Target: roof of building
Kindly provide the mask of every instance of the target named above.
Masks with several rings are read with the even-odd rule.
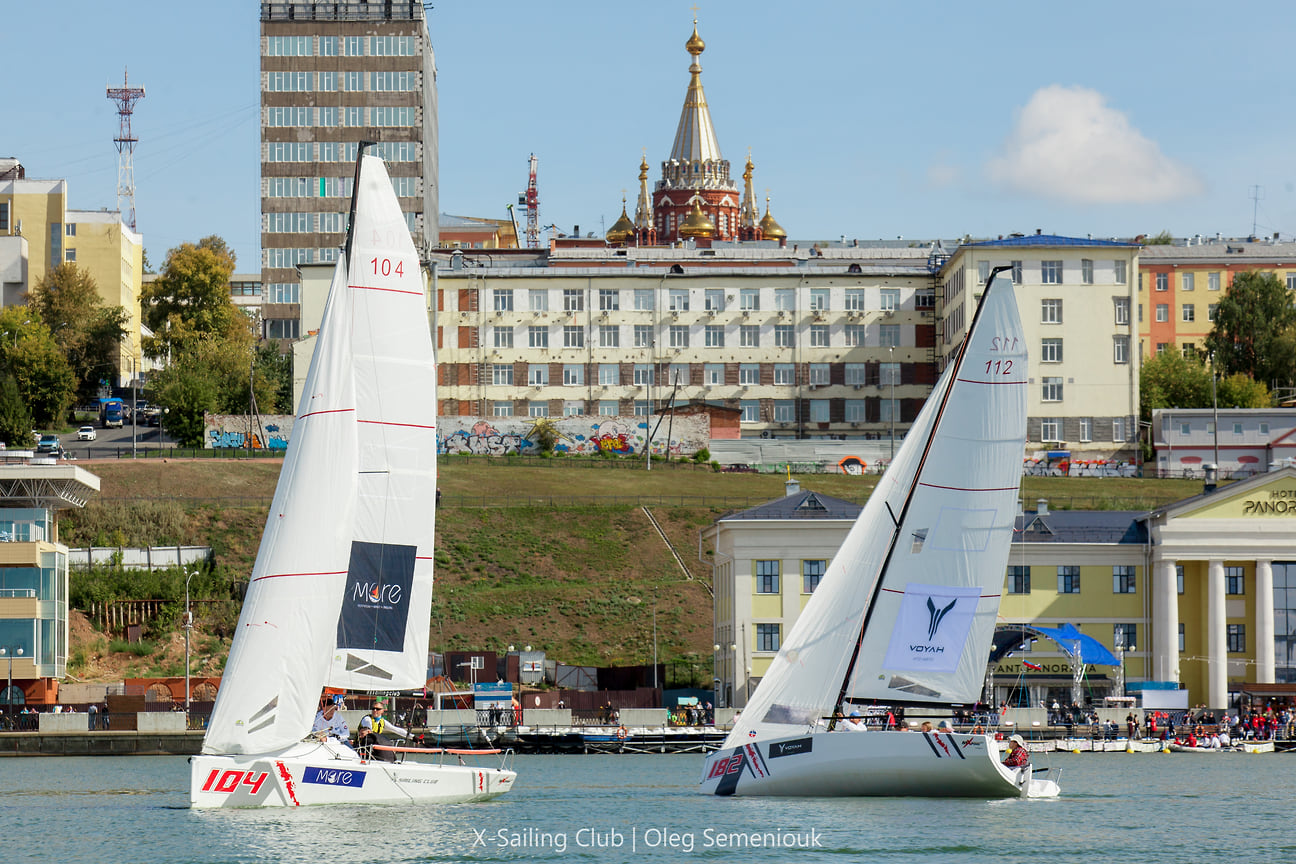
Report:
[[[1037,233],[1029,235],[1019,235],[990,240],[963,243],[963,247],[1030,247],[1043,246],[1050,247],[1059,246],[1082,247],[1133,247],[1139,244],[1112,239],[1106,240]]]
[[[670,158],[681,163],[699,163],[718,162],[722,160],[721,152],[700,79],[701,67],[699,57],[706,47],[698,35],[695,21],[692,34],[686,44],[686,49],[694,59],[689,68],[690,79]]]
[[[33,508],[66,509],[83,507],[91,497],[100,491],[100,477],[75,465],[51,460],[33,459],[27,462],[0,465],[0,506],[10,508]]]
[[[1199,241],[1190,245],[1152,245],[1143,247],[1140,251],[1141,262],[1154,266],[1186,261],[1197,263],[1219,261],[1229,263],[1240,263],[1246,261],[1263,261],[1267,262],[1288,261],[1296,263],[1296,242],[1255,241],[1248,239],[1237,240],[1221,240]]]
[[[1147,542],[1146,513],[1142,511],[1105,511],[1051,510],[1044,513],[1028,512],[1015,517],[1013,543],[1117,543],[1142,544]]]
[[[811,491],[802,491],[724,517],[719,521],[742,520],[809,519],[840,520],[855,520],[863,509],[861,505]]]

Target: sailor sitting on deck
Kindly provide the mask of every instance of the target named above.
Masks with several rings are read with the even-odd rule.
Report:
[[[374,703],[370,714],[364,716],[360,722],[357,744],[362,747],[371,747],[376,746],[391,747],[394,741],[385,734],[389,731],[401,737],[408,737],[408,731],[384,719],[385,703],[381,700]],[[395,754],[385,750],[374,750],[373,758],[391,762],[395,762]]]
[[[348,724],[339,710],[336,702],[330,699],[315,716],[311,736],[320,741],[330,740],[334,743],[349,744],[350,732]]]
[[[1026,768],[1029,764],[1029,753],[1025,746],[1024,740],[1020,735],[1014,734],[1009,738],[1009,751],[1002,764],[1006,767],[1013,768]]]
[[[859,711],[852,711],[849,717],[844,722],[840,722],[836,728],[839,731],[864,732],[868,731],[865,723]]]

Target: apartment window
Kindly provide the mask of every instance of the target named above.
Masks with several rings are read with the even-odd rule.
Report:
[[[1126,440],[1125,427],[1125,418],[1113,418],[1112,423],[1112,441],[1116,443],[1122,443]]]
[[[1132,565],[1114,565],[1113,570],[1113,593],[1120,594],[1136,594],[1136,568]]]
[[[824,348],[829,347],[829,325],[811,325],[809,329],[810,347],[817,347]]]
[[[784,423],[790,423],[795,422],[795,400],[775,400],[773,405],[774,411],[773,418],[775,422]]]
[[[1060,432],[1061,426],[1061,422],[1060,418],[1041,418],[1041,441],[1046,442],[1055,442],[1061,440]]]
[[[779,386],[791,386],[795,384],[795,366],[792,364],[779,363],[774,365],[773,372],[774,376],[773,381],[774,385]]]
[[[849,288],[844,290],[844,307],[846,311],[853,311],[857,312],[864,311],[865,307],[865,290],[861,288]]]
[[[760,307],[759,300],[759,289],[740,289],[740,309],[743,311],[758,311]]]
[[[829,310],[829,303],[830,293],[829,289],[823,288],[818,289],[811,289],[809,293],[809,307],[811,311],[821,312]]]
[[[760,345],[760,329],[759,325],[740,325],[739,329],[740,341],[740,347],[758,348]]]
[[[1059,324],[1063,323],[1063,301],[1059,298],[1051,298],[1041,300],[1041,322],[1048,324]]]
[[[920,289],[915,292],[914,299],[914,303],[915,309],[922,310],[934,310],[935,304],[935,295],[933,290],[929,289]]]
[[[1058,402],[1062,401],[1063,395],[1063,377],[1044,377],[1042,380],[1042,401],[1049,402]]]
[[[1243,595],[1245,592],[1244,568],[1240,566],[1228,566],[1224,568],[1225,572],[1225,582],[1226,594],[1231,595]]]
[[[616,325],[599,325],[598,329],[599,337],[599,346],[605,348],[617,348],[620,346],[619,337],[620,328]]]
[[[794,311],[795,307],[795,295],[793,289],[775,289],[774,294],[775,310],[789,312]]]
[[[669,347],[674,348],[685,348],[689,347],[689,327],[686,325],[673,325],[669,327],[668,333]]]
[[[1113,262],[1114,268],[1114,280],[1116,284],[1126,284],[1127,280],[1127,262],[1123,260],[1117,260]]]
[[[633,407],[633,416],[638,417],[646,417],[651,415],[651,404],[646,400],[635,400]]]
[[[547,326],[528,326],[528,346],[531,348],[548,348],[549,342],[549,331]]]
[[[668,372],[668,383],[672,385],[687,385],[691,384],[691,364],[687,363],[671,363]]]
[[[585,295],[583,289],[563,289],[563,308],[565,312],[576,312],[584,310],[584,303]]]
[[[619,412],[619,403],[615,400],[600,400],[598,406],[599,416],[617,416]]]
[[[1130,322],[1130,303],[1129,298],[1124,297],[1113,298],[1115,313],[1115,324],[1120,325],[1128,325]]]
[[[584,336],[586,331],[583,326],[577,325],[565,325],[563,328],[564,348],[583,348],[585,344]]]
[[[773,329],[774,333],[774,341],[775,347],[791,348],[795,346],[795,329],[793,325],[775,325]]]
[[[512,386],[514,382],[514,367],[510,364],[492,364],[492,385]]]
[[[826,569],[827,561],[823,559],[802,560],[802,573],[803,581],[802,594],[812,594],[818,586]]]
[[[654,342],[652,325],[634,325],[634,347],[639,348],[647,348],[652,347]]]
[[[369,43],[371,56],[415,56],[415,36],[371,36]]]
[[[895,386],[901,384],[901,364],[889,362],[887,363],[880,363],[878,369],[879,370],[878,381],[879,386]]]
[[[72,248],[66,248],[64,254],[64,262],[75,263],[77,259],[76,256],[76,249]]]
[[[1207,320],[1212,323],[1216,320],[1218,308],[1218,304],[1208,304],[1208,315]]]
[[[844,365],[844,384],[852,386],[861,387],[868,383],[867,379],[866,364],[860,363],[848,363]]]
[[[514,347],[514,332],[512,328],[506,327],[495,327],[493,330],[493,343],[495,348],[510,348]]]
[[[364,37],[360,36],[347,36],[345,39],[346,56],[363,56],[364,52]]]
[[[620,384],[619,375],[620,368],[618,364],[600,364],[598,370],[598,382],[601,387],[616,386]]]
[[[510,401],[496,401],[492,403],[492,416],[501,417],[513,416],[513,403]]]
[[[828,386],[830,382],[830,369],[829,364],[823,363],[814,363],[809,365],[809,384],[813,386],[822,387]]]
[[[549,407],[547,402],[537,401],[529,402],[528,413],[529,417],[549,417]]]
[[[1080,594],[1080,567],[1075,565],[1061,565],[1057,567],[1058,586],[1057,590],[1059,594]]]
[[[652,364],[635,364],[633,371],[633,381],[634,385],[643,386],[654,384],[654,372]]]
[[[1221,284],[1221,274],[1218,272],[1212,272],[1207,274],[1208,280],[1208,291],[1216,291],[1220,290]]]
[[[1015,286],[1023,284],[1023,269],[1021,260],[1010,260],[1011,270],[1011,278]]]
[[[1244,624],[1229,624],[1227,627],[1227,651],[1230,653],[1242,653],[1246,651],[1246,633]]]
[[[742,363],[739,367],[739,385],[754,386],[759,384],[759,378],[760,368],[759,364],[753,363]]]
[[[266,56],[312,56],[313,52],[312,37],[308,36],[267,36]]]
[[[1086,443],[1093,441],[1093,421],[1092,417],[1079,417],[1080,435],[1080,441]]]
[[[602,311],[618,311],[620,307],[619,304],[619,291],[616,289],[599,289],[599,309]]]
[[[1041,263],[1041,282],[1044,284],[1062,284],[1063,262],[1060,260],[1043,260]]]
[[[1094,284],[1094,263],[1092,259],[1081,259],[1081,275],[1083,284]]]
[[[577,400],[571,400],[563,402],[563,416],[580,416],[585,414],[584,402]]]
[[[1162,292],[1168,290],[1168,274],[1163,272],[1154,273],[1155,285],[1155,291]]]
[[[724,338],[724,325],[706,325],[704,331],[705,343],[705,347],[710,348],[723,348],[725,343]]]
[[[777,623],[758,623],[755,625],[756,631],[756,651],[767,652],[777,652],[780,647],[780,631],[781,625]]]
[[[1193,291],[1195,287],[1195,276],[1192,272],[1180,273],[1180,278],[1181,290],[1186,291]]]
[[[530,364],[528,372],[528,384],[532,386],[547,386],[549,383],[549,368],[547,364],[540,363],[538,364]]]
[[[528,303],[529,311],[534,312],[545,312],[549,311],[548,295],[547,291],[543,289],[531,289],[528,293]]]
[[[634,289],[634,311],[651,311],[655,309],[655,301],[653,289]]]
[[[865,325],[857,324],[846,324],[843,329],[843,334],[846,347],[860,347],[866,345],[866,329]]]
[[[1169,308],[1168,304],[1156,304],[1155,309],[1155,320],[1158,322],[1168,322],[1169,318]]]
[[[1266,421],[1259,424],[1259,434],[1263,436],[1269,434],[1269,425]]]
[[[1062,363],[1062,359],[1063,340],[1060,338],[1042,339],[1041,354],[1040,361],[1047,363]]]
[[[900,347],[900,325],[894,324],[883,324],[879,326],[879,345],[882,347]]]
[[[271,92],[299,92],[312,90],[313,76],[311,72],[297,71],[280,71],[266,73],[266,91]]]
[[[1030,573],[1030,566],[1010,565],[1007,569],[1007,589],[1009,594],[1031,594]]]
[[[829,409],[829,400],[825,399],[811,399],[809,402],[809,421],[815,423],[828,423],[830,418]]]
[[[668,294],[668,310],[675,312],[689,311],[689,293],[688,289],[671,289]]]
[[[493,291],[493,309],[497,312],[512,312],[514,307],[513,304],[513,291],[510,289],[497,289]]]
[[[1178,649],[1181,653],[1186,651],[1186,632],[1184,623],[1178,623]]]
[[[1180,435],[1186,436],[1190,434],[1191,428],[1190,424],[1186,422],[1180,424]]]
[[[1129,650],[1136,650],[1137,644],[1137,624],[1133,623],[1117,623],[1113,625],[1113,648]]]
[[[1286,274],[1286,286],[1288,291],[1291,292],[1296,291],[1296,272],[1290,272]]]
[[[900,289],[883,288],[879,291],[881,310],[884,312],[896,312],[900,307]]]
[[[759,422],[760,418],[759,411],[759,400],[752,399],[740,400],[740,422],[751,423]]]
[[[338,37],[334,36],[318,36],[319,56],[338,56]]]
[[[703,364],[703,385],[708,386],[722,385],[724,382],[724,364],[713,363]]]
[[[978,261],[978,274],[977,278],[978,284],[984,284],[989,279],[990,269],[990,261]]]
[[[756,593],[761,594],[780,594],[780,560],[763,559],[755,561]]]
[[[704,294],[704,303],[705,311],[714,312],[719,312],[724,310],[725,306],[725,295],[723,289],[705,289]]]
[[[564,364],[563,371],[563,384],[567,386],[580,385],[584,385],[585,381],[585,370],[583,364]]]
[[[1183,304],[1181,313],[1183,322],[1191,322],[1195,321],[1195,308],[1194,304]]]
[[[859,399],[847,399],[844,403],[844,418],[846,422],[857,423],[866,421],[867,417],[865,400]]]
[[[360,127],[364,125],[363,106],[350,106],[346,108],[346,125],[349,127]]]

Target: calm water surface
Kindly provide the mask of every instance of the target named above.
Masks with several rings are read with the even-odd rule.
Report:
[[[726,862],[782,861],[803,862],[1103,862],[1296,861],[1294,754],[1110,754],[1052,755],[1052,765],[1062,768],[1063,797],[1056,800],[795,799],[713,798],[695,792],[702,757],[690,755],[522,756],[514,761],[520,775],[514,792],[492,803],[435,807],[342,807],[249,811],[190,811],[187,805],[187,761],[182,757],[10,758],[0,760],[0,829],[7,862],[157,862],[161,864],[325,860],[331,864],[395,862]],[[741,846],[770,834],[780,848]]]

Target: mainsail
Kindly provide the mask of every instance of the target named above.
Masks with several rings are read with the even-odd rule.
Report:
[[[983,680],[1010,545],[1025,440],[1026,348],[1010,282],[998,277],[988,286],[959,357],[944,372],[893,460],[729,735],[725,747],[811,728],[841,704],[866,702],[951,704],[974,702]]]

